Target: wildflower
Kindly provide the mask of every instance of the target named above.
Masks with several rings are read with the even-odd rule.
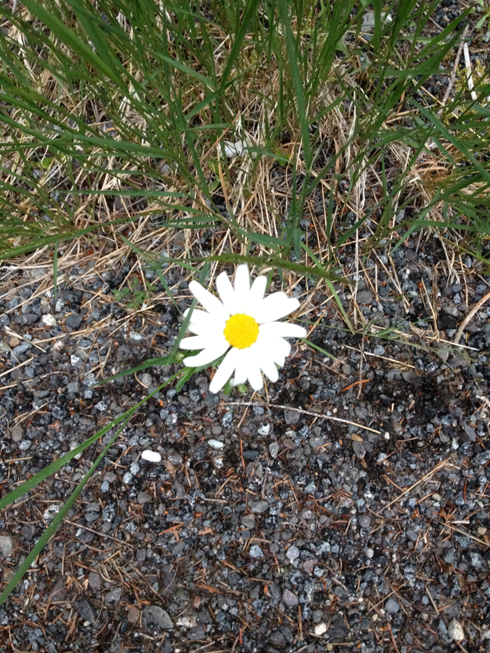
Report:
[[[248,380],[253,389],[259,391],[263,386],[262,372],[274,383],[278,378],[278,368],[282,367],[292,347],[284,337],[306,337],[306,330],[299,325],[277,321],[299,308],[299,301],[279,291],[264,298],[267,282],[266,277],[258,276],[250,287],[250,278],[247,264],[237,267],[234,288],[227,274],[223,272],[217,278],[216,284],[220,300],[195,281],[190,282],[190,290],[206,310],[193,310],[188,330],[197,335],[184,338],[179,347],[188,350],[203,350],[198,354],[184,358],[184,365],[191,367],[206,366],[226,354],[210,385],[210,392],[218,393],[233,375],[232,385],[244,384]]]

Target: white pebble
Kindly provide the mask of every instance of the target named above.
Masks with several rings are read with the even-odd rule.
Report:
[[[54,518],[58,513],[62,507],[62,504],[53,504],[47,508],[43,514],[44,519],[47,521],[52,521]]]
[[[157,452],[156,452],[149,450],[144,450],[142,454],[141,458],[150,462],[159,463],[162,459],[161,455]]]
[[[448,633],[451,639],[458,642],[464,640],[465,636],[463,627],[460,622],[454,619],[450,623],[448,629]]]
[[[314,632],[316,636],[320,636],[324,635],[327,631],[327,625],[324,623],[320,623],[315,626]]]
[[[224,447],[225,446],[223,442],[216,440],[212,439],[208,441],[208,445],[215,449],[220,449]]]
[[[47,326],[56,326],[57,322],[55,318],[52,314],[46,314],[42,316],[42,322]]]

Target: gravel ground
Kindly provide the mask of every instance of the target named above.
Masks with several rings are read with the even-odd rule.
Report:
[[[444,250],[432,237],[418,253],[413,240],[377,269],[370,259],[356,291],[338,289],[347,310],[370,324],[365,337],[347,332],[333,301],[326,304],[324,293],[297,286],[306,319],[318,323],[310,339],[338,359],[333,361],[301,344],[293,352],[278,382],[261,395],[214,396],[207,392],[209,372],[201,373],[178,392],[167,388],[146,403],[114,445],[59,531],[0,612],[1,650],[57,652],[188,651],[347,652],[490,651],[489,499],[490,495],[489,399],[490,308],[485,303],[469,322],[461,348],[450,344],[465,315],[490,289],[490,277],[482,276],[471,256],[448,277]],[[57,299],[41,289],[46,269],[12,271],[0,294],[0,387],[1,485],[4,493],[69,451],[171,376],[175,370],[159,367],[95,388],[95,380],[163,354],[171,345],[179,326],[176,310],[162,305],[140,315],[124,311],[109,295],[126,274],[97,273],[95,264],[86,261],[66,274]],[[0,563],[6,583],[103,446],[111,434],[3,513],[0,523]],[[190,304],[187,282],[169,273],[182,309]],[[146,448],[161,453],[161,463],[149,463],[140,456]],[[374,337],[373,331],[389,328],[388,337]],[[346,247],[344,262],[348,267],[351,254]]]

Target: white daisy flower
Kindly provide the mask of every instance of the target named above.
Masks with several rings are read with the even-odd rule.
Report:
[[[234,288],[227,274],[223,272],[217,277],[216,284],[221,301],[195,281],[189,283],[190,290],[206,310],[193,310],[188,330],[197,335],[184,338],[179,347],[186,350],[203,350],[198,354],[184,359],[184,365],[191,367],[198,367],[210,364],[226,353],[225,357],[215,375],[209,388],[212,393],[218,393],[234,373],[233,385],[243,384],[248,380],[253,389],[259,391],[263,386],[262,371],[273,382],[278,380],[278,367],[282,367],[292,347],[284,337],[306,337],[306,330],[299,325],[277,321],[299,308],[299,301],[279,291],[264,298],[267,282],[266,277],[258,276],[250,287],[248,266],[244,264],[237,267]]]

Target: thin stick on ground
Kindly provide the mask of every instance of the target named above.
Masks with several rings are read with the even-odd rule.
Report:
[[[283,405],[268,404],[263,402],[227,402],[227,405],[231,405],[247,407],[251,407],[258,406],[270,409],[272,408],[281,410],[287,410],[314,417],[318,419],[333,421],[355,426],[362,429],[381,435],[381,431],[376,430],[364,425],[348,420],[331,416],[324,415],[314,412]]]
[[[465,318],[461,324],[455,336],[454,340],[454,344],[459,344],[459,341],[465,329],[468,324],[484,303],[490,299],[490,291],[474,306]]]
[[[441,470],[445,465],[449,463],[453,456],[451,456],[444,460],[439,463],[427,474],[411,486],[405,490],[395,499],[385,506],[384,505],[383,510],[387,509],[399,501],[407,494],[417,486],[429,478],[435,473]]]

